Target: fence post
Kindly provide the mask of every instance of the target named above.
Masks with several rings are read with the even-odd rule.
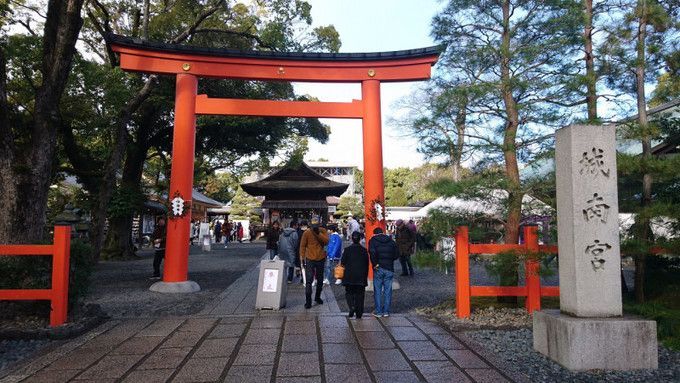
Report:
[[[70,258],[70,226],[55,226],[54,233],[53,245],[51,301],[50,326],[54,327],[64,324],[67,318],[68,302],[68,297]]]
[[[525,262],[525,280],[527,291],[526,308],[529,313],[533,313],[533,311],[541,309],[540,277],[539,274],[539,264],[537,260],[528,256]],[[524,232],[525,246],[528,253],[534,254],[538,252],[539,250],[537,227],[536,225],[524,226]]]
[[[468,318],[470,315],[470,288],[469,265],[469,238],[468,227],[461,226],[456,229],[455,238],[455,255],[456,299],[456,314],[458,318]]]

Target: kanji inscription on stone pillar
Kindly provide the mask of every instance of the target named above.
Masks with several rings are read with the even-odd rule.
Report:
[[[580,317],[609,317],[622,315],[620,252],[619,242],[615,134],[614,126],[589,126],[576,125],[559,129],[556,134],[556,165],[560,294],[560,307],[563,312]]]

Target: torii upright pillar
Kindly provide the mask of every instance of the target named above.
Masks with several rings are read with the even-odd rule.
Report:
[[[362,118],[363,132],[364,183],[364,197],[366,224],[366,236],[367,242],[372,237],[374,229],[378,227],[385,229],[384,188],[383,160],[382,155],[381,113],[380,94],[380,80],[367,80],[362,82],[363,119]]]
[[[363,137],[364,179],[364,200],[366,223],[365,229],[367,246],[373,234],[373,230],[379,227],[385,230],[384,176],[383,167],[381,123],[380,80],[364,80],[362,86],[363,119],[362,117]],[[373,268],[369,266],[369,279],[373,280]]]
[[[151,286],[150,290],[160,292],[196,292],[200,290],[200,286],[195,282],[188,280],[188,268],[189,242],[187,237],[190,230],[191,218],[191,211],[195,150],[197,80],[196,76],[188,74],[176,74],[174,129],[170,185],[168,198],[171,202],[173,210],[178,208],[183,210],[172,213],[167,223],[167,235],[163,275],[163,281],[157,282]]]

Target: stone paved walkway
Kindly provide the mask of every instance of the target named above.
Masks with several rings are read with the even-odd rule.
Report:
[[[302,285],[289,285],[287,308],[282,310],[257,312],[254,308],[257,270],[253,269],[242,276],[199,314],[189,317],[137,318],[112,320],[92,331],[22,365],[0,380],[6,382],[265,382],[505,382],[513,381],[455,334],[417,315],[397,315],[378,319],[368,315],[359,320],[349,320],[339,309],[331,288],[324,288],[325,303],[305,311]]]

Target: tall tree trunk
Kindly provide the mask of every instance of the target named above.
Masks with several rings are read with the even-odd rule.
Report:
[[[518,244],[519,234],[519,226],[521,218],[521,210],[522,196],[516,149],[516,138],[519,125],[519,114],[513,94],[513,87],[511,82],[510,67],[510,2],[506,0],[502,2],[503,20],[503,25],[500,66],[501,82],[501,93],[504,103],[507,119],[504,131],[503,152],[505,167],[505,173],[507,184],[508,200],[504,242],[510,244]],[[517,270],[508,270],[501,274],[500,285],[516,285],[518,281]],[[517,302],[517,297],[499,297],[499,301],[508,302]]]
[[[21,150],[8,141],[14,139],[11,128],[4,122],[0,132],[3,152],[0,156],[0,175],[2,198],[0,198],[0,210],[8,219],[0,220],[0,243],[36,242],[42,240],[46,219],[47,197],[53,174],[59,116],[58,106],[67,82],[70,71],[76,43],[83,21],[80,15],[84,0],[49,0],[43,36],[41,73],[42,81],[36,90],[32,126],[30,132],[30,144]]]
[[[503,17],[503,27],[500,65],[501,79],[501,93],[504,103],[507,121],[504,131],[503,151],[505,166],[505,174],[507,179],[508,205],[508,213],[505,225],[505,243],[516,244],[519,238],[519,226],[521,218],[521,205],[522,197],[516,147],[516,138],[519,125],[519,114],[516,101],[513,95],[513,88],[511,83],[510,66],[510,6],[509,1],[505,0],[502,5]]]
[[[597,92],[596,88],[597,82],[597,76],[594,65],[593,46],[592,38],[593,36],[593,0],[584,0],[584,20],[585,24],[584,33],[584,47],[585,55],[586,77],[586,97],[588,121],[590,123],[598,122],[597,107]]]
[[[92,213],[92,223],[91,238],[95,257],[99,258],[105,238],[106,222],[109,202],[117,185],[117,173],[120,168],[128,138],[127,127],[133,115],[139,108],[144,101],[149,97],[157,82],[157,76],[151,75],[147,80],[142,89],[130,100],[119,114],[118,120],[116,122],[114,133],[114,143],[104,169],[102,181],[96,200],[96,204]]]
[[[135,209],[110,219],[110,224],[104,248],[102,251],[102,257],[106,259],[126,259],[133,258],[135,254],[134,248],[131,237],[134,214],[142,207],[138,205]],[[142,195],[142,191],[140,187],[143,172],[143,168],[148,150],[145,139],[140,140],[140,136],[136,143],[129,145],[126,156],[120,188],[134,194]],[[145,132],[139,135],[146,135]]]
[[[456,134],[457,135],[454,152],[452,156],[453,170],[453,179],[456,183],[461,179],[461,163],[465,139],[465,134],[467,111],[467,105],[468,101],[466,96],[460,104],[455,118]]]
[[[104,241],[108,206],[117,184],[117,173],[120,168],[126,146],[128,125],[133,115],[149,96],[157,83],[157,75],[150,75],[142,88],[126,105],[120,112],[113,128],[113,146],[103,172],[102,184],[96,199],[96,203],[92,213],[92,220],[91,239],[93,247],[93,254],[97,260],[100,256]],[[224,5],[225,0],[215,0],[198,14],[192,23],[168,42],[172,44],[178,44],[188,39],[202,23]],[[142,23],[148,23],[146,19]],[[150,14],[146,13],[147,18]]]
[[[5,214],[16,211],[17,200],[18,194],[16,188],[16,178],[14,169],[15,161],[15,156],[14,135],[12,129],[9,124],[9,111],[6,85],[7,81],[6,60],[6,45],[3,40],[0,44],[0,197],[0,210]],[[0,243],[11,243],[15,241],[12,231],[12,222],[8,214],[0,220]]]
[[[635,69],[638,118],[638,123],[642,134],[641,138],[642,148],[642,158],[644,162],[650,160],[652,155],[650,134],[648,126],[648,119],[646,107],[645,88],[645,67],[647,15],[647,5],[645,0],[642,0],[640,10],[637,41],[637,64]],[[644,246],[645,250],[636,256],[635,261],[635,298],[638,303],[643,303],[645,299],[644,287],[646,267],[646,248],[649,246]],[[652,204],[652,185],[653,181],[652,176],[648,171],[647,166],[643,166],[642,193],[641,205],[643,210]],[[648,245],[651,244],[652,238],[649,218],[645,211],[638,215],[637,222],[639,233],[639,239]]]

